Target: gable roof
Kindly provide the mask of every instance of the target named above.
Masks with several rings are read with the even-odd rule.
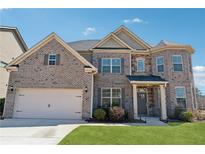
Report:
[[[85,65],[90,67],[94,70],[97,71],[97,69],[89,62],[77,52],[72,48],[65,42],[56,34],[54,32],[52,33],[38,43],[31,48],[26,52],[13,60],[13,61],[10,62],[7,67],[14,66],[12,65],[17,65],[28,57],[34,53],[40,48],[47,43],[53,39],[55,39],[57,41],[69,51]]]
[[[23,39],[23,38],[17,28],[18,27],[13,27],[0,25],[0,31],[5,31],[12,32],[16,37],[19,44],[23,50],[23,52],[25,52],[29,49],[28,48],[24,40]]]
[[[183,49],[188,51],[192,53],[194,52],[194,48],[193,50],[192,46],[183,44],[176,43],[163,40],[161,40],[160,43],[159,43],[155,46],[153,48],[152,47],[150,51],[153,52],[161,51],[167,49]]]
[[[134,33],[132,32],[127,28],[123,25],[121,26],[112,33],[115,33],[116,35],[123,31],[124,32],[126,33],[132,38],[137,42],[135,43],[139,43],[139,45],[140,45],[146,49],[150,49],[152,47],[150,45],[140,38]]]
[[[185,44],[181,44],[173,42],[162,40],[155,46],[153,47],[160,47],[172,45],[175,46],[187,46]]]
[[[68,42],[67,44],[75,50],[78,51],[89,51],[89,49],[100,41],[101,40],[79,40],[81,41]]]
[[[129,46],[129,45],[124,42],[113,33],[112,32],[106,36],[100,41],[98,43],[91,47],[91,49],[93,49],[97,48],[97,47],[102,45],[104,43],[110,39],[111,39],[115,40],[118,44],[125,48],[130,49],[132,50],[133,48]]]

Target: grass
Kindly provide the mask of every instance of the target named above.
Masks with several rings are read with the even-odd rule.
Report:
[[[164,145],[170,144],[174,145],[179,144],[196,144],[198,145],[205,144],[205,122],[191,123],[178,123],[169,123],[169,126],[81,126],[77,128],[63,139],[59,144],[62,145],[119,145],[134,145],[136,144],[141,145],[160,144]]]

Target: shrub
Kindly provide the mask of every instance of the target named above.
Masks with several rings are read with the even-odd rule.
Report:
[[[180,119],[183,121],[188,122],[192,122],[193,121],[193,117],[194,117],[192,112],[182,112],[180,115]]]
[[[185,112],[185,109],[184,108],[180,106],[176,106],[175,108],[175,112],[174,116],[176,119],[180,119],[180,114],[183,112]]]
[[[110,108],[109,116],[111,121],[116,122],[122,122],[124,120],[125,112],[123,108],[115,106],[115,107]]]
[[[96,120],[104,121],[106,118],[106,111],[103,109],[96,109],[94,112],[93,117],[94,115],[94,118],[98,119]]]
[[[0,115],[2,115],[4,107],[5,99],[6,98],[0,98]]]

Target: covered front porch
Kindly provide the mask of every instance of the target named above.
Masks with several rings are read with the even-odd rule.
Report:
[[[166,91],[166,86],[168,82],[160,77],[161,76],[147,75],[148,76],[143,75],[137,76],[128,76],[128,79],[131,84],[132,84],[133,90],[133,101],[134,115],[134,119],[139,119],[140,116],[159,116],[162,120],[166,120],[167,118],[166,105],[166,94],[165,89]]]

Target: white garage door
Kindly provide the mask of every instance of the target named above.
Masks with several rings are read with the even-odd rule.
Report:
[[[82,119],[82,90],[80,89],[53,89],[55,88],[49,89],[25,88],[21,88],[16,90],[15,101],[13,116],[15,118],[37,118],[56,119]]]

